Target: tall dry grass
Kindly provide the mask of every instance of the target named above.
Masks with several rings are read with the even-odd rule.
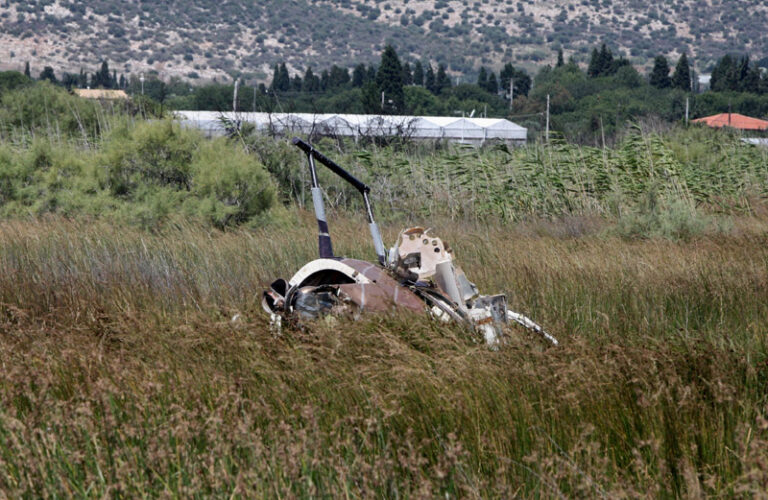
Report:
[[[475,223],[449,227],[447,221],[433,221],[467,273],[486,292],[506,291],[512,308],[529,314],[559,337],[563,345],[549,350],[521,331],[510,331],[511,343],[491,352],[470,332],[411,315],[374,316],[355,322],[323,320],[305,331],[272,332],[258,304],[261,288],[276,276],[287,276],[316,253],[312,216],[300,213],[292,226],[222,233],[191,226],[168,226],[156,235],[94,221],[0,221],[0,491],[9,496],[76,496],[407,497],[442,496],[481,497],[749,496],[763,494],[768,483],[766,404],[768,307],[768,251],[761,221],[731,234],[685,241],[622,241],[591,231],[580,237],[561,236],[584,231],[585,221],[512,227]],[[373,259],[363,220],[332,221],[337,254]],[[385,239],[392,241],[399,227],[386,226]]]

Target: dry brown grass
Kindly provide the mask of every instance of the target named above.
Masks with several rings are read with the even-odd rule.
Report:
[[[560,348],[547,349],[520,331],[500,351],[489,351],[469,332],[412,316],[378,316],[357,322],[323,321],[306,331],[273,334],[258,304],[260,289],[274,277],[287,275],[314,255],[315,237],[309,215],[300,213],[297,227],[223,233],[191,227],[167,228],[158,235],[96,223],[57,220],[0,222],[0,496],[84,496],[401,497],[405,496],[542,497],[756,495],[765,492],[768,432],[764,413],[768,375],[765,334],[768,329],[768,251],[761,221],[738,225],[734,234],[686,242],[653,241],[631,242],[601,236],[551,237],[553,226],[517,228],[475,224],[450,227],[435,220],[439,234],[453,245],[461,265],[484,292],[507,291],[511,306],[536,318],[563,341]],[[372,259],[363,221],[347,220],[331,224],[338,253]],[[385,227],[385,240],[392,241],[398,227]]]

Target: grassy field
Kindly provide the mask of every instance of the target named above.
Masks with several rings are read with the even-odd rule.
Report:
[[[261,290],[272,278],[288,275],[316,253],[313,221],[308,213],[290,211],[284,218],[296,225],[224,232],[173,224],[153,233],[96,221],[54,219],[0,221],[0,495],[36,497],[101,496],[334,497],[643,497],[760,496],[768,489],[768,389],[768,251],[765,220],[738,218],[729,231],[683,240],[624,240],[611,235],[598,221],[582,219],[510,225],[427,219],[455,249],[458,261],[483,292],[507,292],[511,308],[528,314],[562,340],[559,348],[548,348],[522,331],[510,331],[510,343],[491,352],[470,332],[411,315],[372,316],[358,322],[322,321],[305,331],[272,332],[259,304]],[[363,221],[345,216],[331,223],[338,254],[373,259]],[[384,238],[391,242],[400,227],[387,223]]]

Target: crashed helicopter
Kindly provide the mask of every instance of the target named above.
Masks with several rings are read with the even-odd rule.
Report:
[[[505,295],[481,295],[475,285],[454,262],[452,248],[428,229],[417,227],[407,228],[400,233],[394,246],[387,252],[373,214],[369,196],[370,188],[308,143],[298,138],[291,141],[306,154],[311,177],[311,191],[319,232],[318,240],[319,258],[306,264],[287,281],[281,278],[274,281],[262,295],[262,306],[277,327],[284,321],[299,321],[315,319],[330,314],[382,312],[400,309],[431,315],[437,319],[462,324],[481,333],[488,345],[496,345],[503,339],[505,327],[511,322],[521,325],[555,346],[559,342],[527,316],[508,310]],[[378,257],[378,263],[334,256],[321,190],[314,161],[319,162],[357,189],[362,196],[374,248]]]

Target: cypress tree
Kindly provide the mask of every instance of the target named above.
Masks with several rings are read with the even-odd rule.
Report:
[[[613,66],[614,60],[612,52],[608,49],[606,44],[603,43],[600,50],[599,55],[599,71],[598,76],[605,76],[611,74],[614,68]]]
[[[361,103],[364,113],[369,114],[377,114],[381,113],[380,94],[377,86],[374,80],[370,80],[364,84],[361,90]]]
[[[413,76],[411,68],[409,63],[405,62],[403,65],[403,75],[402,77],[403,85],[412,85],[413,83]]]
[[[279,89],[277,88],[280,76],[280,68],[278,64],[275,64],[273,68],[273,76],[270,85],[269,90],[274,92],[275,91]]]
[[[416,61],[414,65],[413,72],[413,85],[424,86],[424,70],[421,61]]]
[[[366,69],[364,64],[360,63],[354,67],[352,77],[352,86],[356,88],[362,87],[366,81],[367,77]]]
[[[316,92],[321,90],[321,82],[319,77],[312,72],[311,67],[309,67],[305,73],[303,85],[303,91]]]
[[[484,66],[481,66],[480,70],[479,71],[477,81],[477,85],[482,89],[487,89],[488,80],[488,76],[486,70]]]
[[[649,82],[651,85],[660,89],[668,88],[671,86],[672,82],[669,76],[670,68],[666,57],[660,55],[655,57],[653,68],[649,77]]]
[[[691,91],[691,74],[687,56],[684,52],[680,57],[676,66],[674,74],[672,78],[672,86],[683,90],[687,92]]]
[[[436,81],[435,74],[432,67],[431,63],[428,62],[424,80],[424,85],[426,89],[433,93],[437,93]]]
[[[489,74],[487,82],[486,90],[492,94],[497,94],[499,89],[498,88],[498,84],[497,79],[495,74],[492,70]]]
[[[565,64],[563,51],[561,47],[558,49],[556,67],[561,67]]]
[[[30,64],[28,60],[25,64],[24,74],[26,77],[31,79],[31,77]]]
[[[384,93],[385,99],[385,107],[384,111],[391,112],[403,112],[405,107],[405,100],[403,86],[403,70],[400,62],[395,50],[391,45],[387,45],[382,53],[380,66],[379,66],[376,78],[376,83],[379,91]]]
[[[590,60],[587,71],[587,75],[593,78],[599,76],[600,72],[600,54],[597,49],[598,48],[593,48],[591,55]]]
[[[435,86],[439,94],[443,92],[451,87],[451,83],[450,79],[447,74],[445,67],[443,63],[439,64],[437,73],[435,81]]]
[[[279,71],[279,77],[278,84],[279,82],[278,90],[283,92],[290,90],[290,76],[287,69],[286,65],[287,64],[283,62],[280,66]]]

